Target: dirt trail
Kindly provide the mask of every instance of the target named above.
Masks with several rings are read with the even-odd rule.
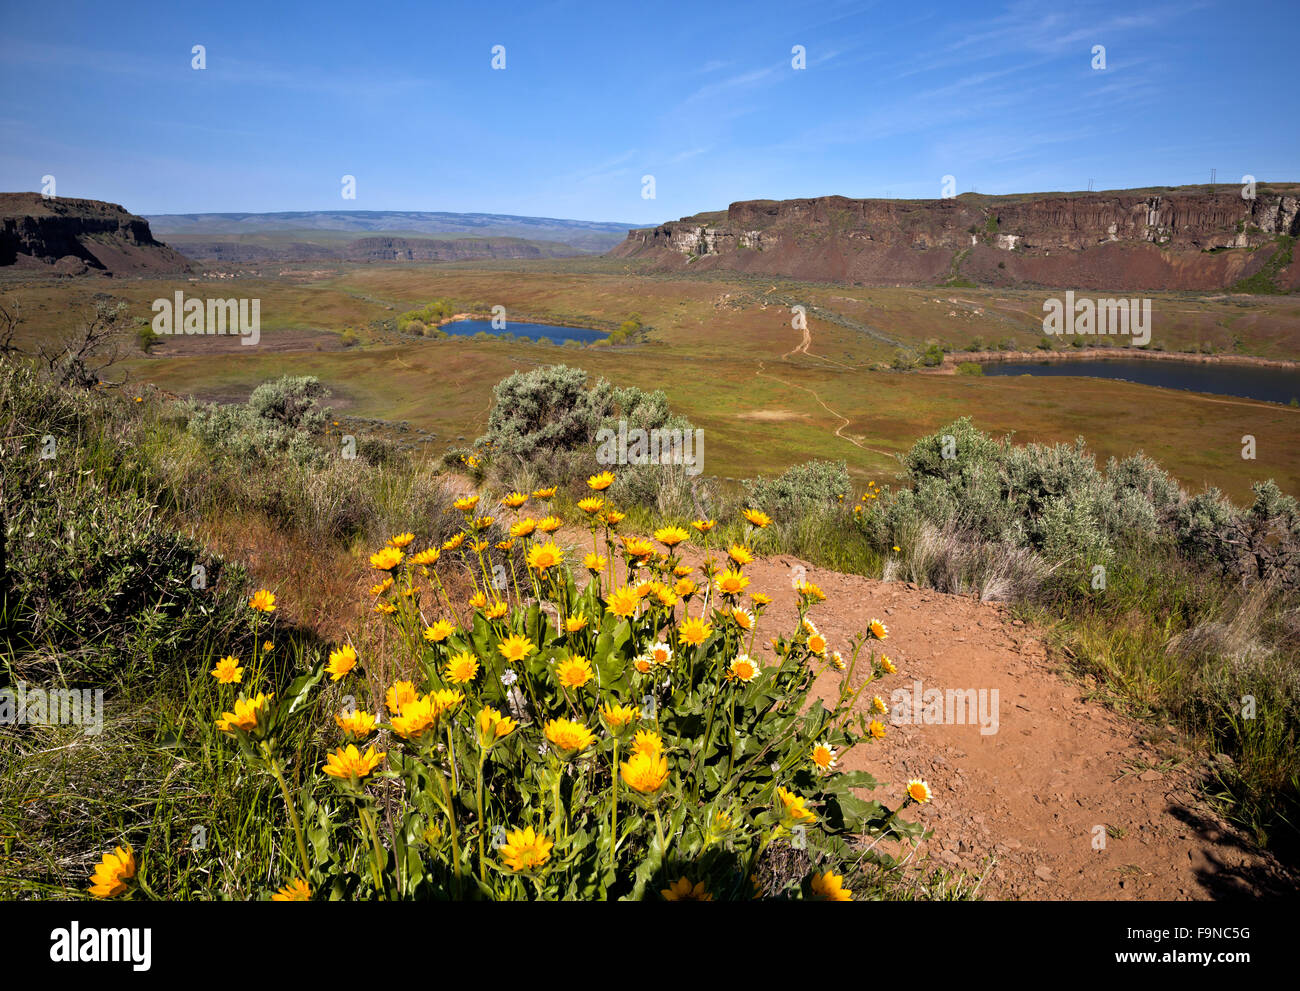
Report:
[[[755,590],[774,596],[761,622],[756,652],[770,657],[769,636],[793,630],[798,616],[791,578],[804,574],[828,595],[810,614],[833,648],[843,650],[874,616],[888,624],[889,637],[881,647],[899,668],[872,688],[889,705],[895,689],[981,689],[998,692],[996,732],[983,734],[979,725],[891,725],[884,741],[860,744],[845,757],[843,767],[870,771],[881,784],[881,798],[895,805],[909,777],[926,778],[933,791],[933,803],[908,813],[934,831],[920,852],[932,865],[983,876],[982,896],[995,899],[1185,900],[1295,893],[1298,880],[1247,841],[1196,798],[1193,760],[1170,736],[1083,698],[1085,688],[1059,671],[1048,655],[1041,632],[1010,618],[1004,606],[816,568],[790,556],[759,559],[745,569]],[[815,688],[826,697],[838,691],[838,675],[823,675]],[[560,533],[578,549],[590,549],[590,536],[579,532]],[[697,565],[700,552],[690,551],[685,560]]]

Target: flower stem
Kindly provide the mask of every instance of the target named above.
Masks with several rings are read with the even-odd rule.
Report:
[[[304,872],[303,877],[305,882],[310,880],[310,867],[301,825],[286,782],[277,760],[270,755],[268,746],[263,741],[262,748],[268,759],[270,768],[279,786],[286,805],[287,812],[294,831],[300,862]]]

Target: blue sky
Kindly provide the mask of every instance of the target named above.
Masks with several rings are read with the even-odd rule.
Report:
[[[858,2],[630,3],[306,3],[24,4],[4,0],[0,44],[0,190],[38,190],[46,173],[57,177],[57,194],[117,201],[136,213],[342,209],[475,211],[653,224],[744,199],[824,195],[937,197],[945,174],[954,176],[957,191],[1008,192],[1175,184],[1221,179],[1300,179],[1300,130],[1295,127],[1293,48],[1300,12],[1294,0],[1254,3],[862,3]],[[345,173],[357,177],[357,199],[339,194]],[[493,45],[505,45],[506,69],[491,69]],[[206,46],[206,69],[190,68],[195,44]],[[1092,69],[1093,45],[1105,45],[1106,69]],[[792,68],[794,45],[806,50],[806,69]],[[655,199],[642,197],[644,175],[655,176]]]

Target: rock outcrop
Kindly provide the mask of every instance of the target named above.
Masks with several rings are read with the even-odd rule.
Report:
[[[727,211],[700,215],[630,232],[614,256],[644,259],[651,267],[719,269],[821,281],[875,284],[917,284],[960,278],[994,286],[1040,285],[1088,288],[1223,289],[1262,270],[1282,247],[1277,235],[1300,235],[1300,198],[1295,187],[1260,189],[1254,199],[1244,199],[1236,186],[1212,191],[1198,187],[1150,193],[1146,191],[989,197],[969,194],[949,199],[915,201],[851,199],[837,196],[781,201],[744,201],[731,204]],[[1278,285],[1295,285],[1297,264],[1293,262],[1278,274]]]
[[[147,221],[126,211],[119,205],[93,200],[60,198],[46,199],[36,193],[0,193],[0,268],[12,266],[17,271],[34,274],[76,275],[91,272],[112,276],[167,274],[190,271],[186,257],[153,238]]]

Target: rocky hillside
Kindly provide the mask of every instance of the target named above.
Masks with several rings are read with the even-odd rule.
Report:
[[[782,201],[734,202],[726,212],[709,213],[630,232],[614,256],[643,259],[650,267],[716,269],[821,281],[898,285],[964,280],[990,286],[1044,285],[1076,288],[1225,289],[1262,271],[1281,290],[1300,288],[1300,264],[1291,261],[1288,238],[1300,234],[1300,187],[1274,184],[1258,188],[1255,200],[1242,199],[1239,187],[1182,187],[1178,189],[992,197],[973,194],[938,200],[863,200],[835,196]]]
[[[148,222],[118,205],[94,200],[61,198],[45,199],[38,193],[0,193],[0,270],[7,268],[25,275],[75,275],[93,272],[110,276],[149,275],[189,271],[186,257],[153,238]]]

